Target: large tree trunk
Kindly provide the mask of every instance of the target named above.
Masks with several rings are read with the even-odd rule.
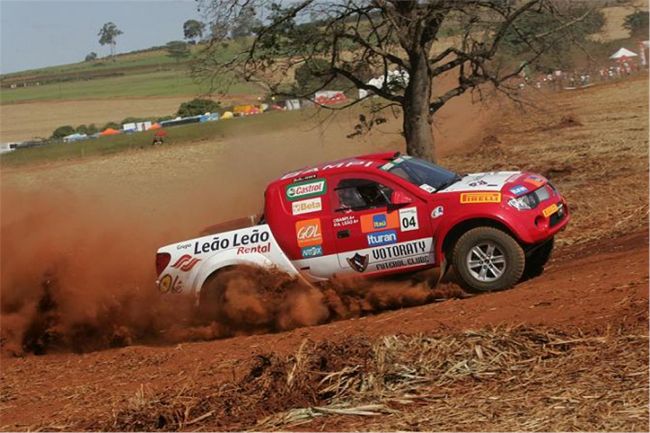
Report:
[[[435,150],[432,129],[432,116],[429,110],[429,104],[431,97],[431,81],[429,77],[429,70],[428,59],[424,51],[410,56],[411,68],[408,85],[405,90],[403,109],[403,127],[406,144],[407,154],[435,162]]]

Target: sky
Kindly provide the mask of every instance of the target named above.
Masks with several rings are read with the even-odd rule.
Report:
[[[202,19],[195,0],[0,0],[0,74],[48,66],[80,62],[90,52],[96,52],[100,57],[108,55],[110,48],[99,44],[97,34],[104,23],[111,21],[124,33],[117,38],[116,53],[125,52],[162,45],[170,41],[183,39],[183,23],[189,19]]]

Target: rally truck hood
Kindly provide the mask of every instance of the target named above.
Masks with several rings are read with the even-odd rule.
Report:
[[[439,192],[440,193],[457,193],[487,191],[501,192],[511,195],[518,196],[534,190],[549,182],[544,177],[536,174],[516,171],[503,171],[501,172],[471,173],[466,175],[459,181]]]
[[[509,183],[519,178],[522,174],[521,172],[511,171],[504,171],[502,172],[473,173],[465,175],[462,179],[441,191],[440,193],[468,192],[475,191],[501,191],[507,183]]]

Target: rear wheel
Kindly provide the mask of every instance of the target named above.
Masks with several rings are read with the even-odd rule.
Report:
[[[236,329],[265,328],[269,323],[273,316],[269,308],[270,304],[265,298],[265,294],[262,289],[259,272],[257,268],[245,266],[235,266],[218,271],[207,279],[202,288],[199,303],[200,317],[205,321],[215,321]]]
[[[518,282],[523,273],[525,264],[525,257],[523,249],[513,237],[498,229],[490,227],[478,227],[468,231],[461,236],[456,243],[453,252],[453,265],[464,288],[470,291],[479,292],[503,290],[511,287]]]

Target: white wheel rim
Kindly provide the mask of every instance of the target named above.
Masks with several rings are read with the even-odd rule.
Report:
[[[485,241],[474,246],[468,253],[466,259],[466,266],[471,276],[477,280],[483,282],[493,282],[499,279],[504,273],[507,265],[505,255],[498,245],[490,241]]]

